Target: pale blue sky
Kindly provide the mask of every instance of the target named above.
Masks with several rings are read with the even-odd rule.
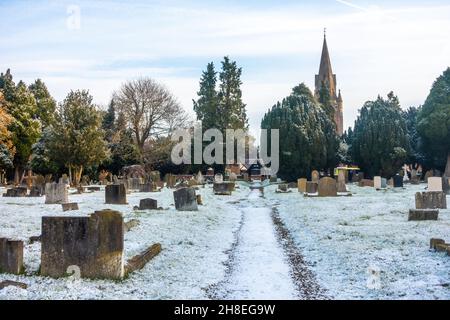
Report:
[[[214,61],[218,69],[223,56],[228,55],[243,68],[243,96],[247,104],[252,129],[258,128],[262,116],[269,107],[289,93],[291,88],[302,81],[312,88],[315,75],[318,71],[323,35],[323,27],[327,27],[328,40],[334,71],[344,98],[344,115],[346,127],[353,125],[358,110],[365,101],[392,90],[397,93],[404,108],[423,103],[433,81],[450,63],[450,3],[446,1],[371,1],[347,0],[297,1],[217,1],[8,1],[0,0],[0,29],[3,35],[0,44],[0,71],[11,68],[15,78],[30,82],[39,77],[46,82],[51,92],[60,101],[70,89],[90,89],[97,103],[107,105],[112,93],[123,81],[141,76],[150,76],[165,84],[172,90],[186,110],[192,111],[191,99],[195,98],[201,72],[209,61]],[[80,8],[80,28],[73,9]]]

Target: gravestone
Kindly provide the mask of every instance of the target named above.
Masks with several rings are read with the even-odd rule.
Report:
[[[374,187],[374,181],[369,179],[361,179],[358,184],[359,187]]]
[[[195,192],[196,191],[192,188],[181,188],[173,192],[176,210],[181,211],[197,211],[198,209],[197,200]]]
[[[393,187],[396,188],[403,188],[404,184],[403,186],[403,177],[398,174],[393,177]]]
[[[316,182],[312,182],[308,181],[306,184],[306,193],[310,194],[314,194],[318,192],[318,183]]]
[[[420,178],[419,178],[417,170],[413,169],[412,171],[411,169],[411,184],[415,184],[416,185],[420,183]],[[405,174],[406,176],[406,173]]]
[[[170,188],[174,188],[176,184],[176,180],[177,180],[175,175],[169,174],[167,174],[166,177],[167,187]]]
[[[386,189],[387,187],[387,179],[385,178],[381,178],[381,187],[382,189]]]
[[[78,203],[64,203],[63,202],[62,207],[63,212],[68,211],[70,211],[79,210]]]
[[[444,192],[417,192],[415,198],[416,205],[416,209],[447,209],[447,207],[446,196]]]
[[[108,204],[112,204],[123,205],[127,204],[127,200],[126,197],[127,191],[124,184],[115,184],[111,185],[107,185],[105,188],[105,203]]]
[[[157,189],[156,183],[152,182],[148,182],[144,184],[141,184],[139,188],[139,192],[155,192],[159,191]]]
[[[425,174],[424,178],[425,182],[428,182],[428,179],[432,177],[434,177],[434,173],[433,170],[428,170]]]
[[[157,205],[157,200],[149,198],[145,198],[147,199],[141,199],[139,205],[139,210],[154,210],[158,208]]]
[[[3,197],[27,197],[27,193],[28,191],[27,187],[17,187],[15,188],[7,189],[5,194],[3,194]]]
[[[428,180],[428,186],[427,191],[434,192],[442,192],[443,190],[443,179],[440,177],[429,177]]]
[[[223,178],[222,174],[216,174],[214,177],[214,182],[217,183],[222,183],[224,181]]]
[[[128,189],[131,190],[139,190],[142,183],[143,182],[142,179],[137,177],[138,178],[128,178]]]
[[[52,182],[54,183],[46,183],[45,188],[45,204],[58,204],[67,203],[68,201],[68,186],[64,183],[58,183]]]
[[[196,176],[196,180],[198,184],[203,184],[204,182],[204,178],[201,172],[199,171]]]
[[[394,179],[392,178],[391,177],[388,181],[388,186],[392,188],[394,187]]]
[[[317,170],[313,170],[315,171],[312,171],[311,176],[311,181],[314,182],[318,183],[320,178],[320,175],[318,171]]]
[[[278,178],[276,177],[278,176],[271,176],[269,180],[270,183],[276,183]]]
[[[219,195],[230,195],[233,193],[231,192],[235,190],[235,183],[233,182],[221,182],[223,183],[214,182],[213,187],[214,194]]]
[[[344,172],[343,171],[339,171],[338,175],[337,188],[337,192],[341,193],[345,193],[347,192],[346,183],[346,177]]]
[[[439,210],[437,209],[410,209],[408,219],[408,221],[418,221],[433,220],[437,220],[438,218]]]
[[[288,184],[279,184],[278,186],[278,190],[282,192],[288,192]]]
[[[28,196],[31,197],[41,197],[43,195],[42,188],[39,186],[32,186],[30,190],[30,192]]]
[[[319,197],[336,197],[337,195],[337,185],[336,180],[330,177],[325,177],[319,180],[318,188],[318,191]]]
[[[69,265],[80,267],[81,277],[85,278],[114,279],[121,279],[123,275],[123,259],[124,237],[123,218],[119,212],[110,210],[102,210],[94,213],[87,217],[42,217],[41,271],[41,275],[56,278],[66,276]]]
[[[382,188],[382,178],[379,176],[375,176],[374,179],[373,184],[374,182],[374,188],[379,190],[380,189]]]
[[[306,189],[307,179],[304,178],[298,179],[297,183],[298,191],[298,192],[305,193],[306,191]]]
[[[13,240],[5,238],[0,238],[0,273],[9,273],[18,275],[23,273],[23,241]]]

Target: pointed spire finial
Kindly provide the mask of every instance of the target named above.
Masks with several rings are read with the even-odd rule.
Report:
[[[326,38],[326,33],[327,29],[325,26],[324,31],[324,38]]]

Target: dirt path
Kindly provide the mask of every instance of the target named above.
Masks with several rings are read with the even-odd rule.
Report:
[[[224,280],[208,290],[211,298],[222,299],[309,299],[320,298],[316,293],[320,291],[315,283],[314,278],[304,265],[304,261],[300,257],[299,253],[292,248],[294,242],[283,240],[288,238],[287,232],[271,208],[267,206],[259,191],[255,190],[250,192],[249,196],[239,208],[242,212],[242,218],[240,227],[236,232],[236,240],[232,249],[229,253],[230,257],[227,266],[227,272]],[[305,275],[303,280],[301,275]]]

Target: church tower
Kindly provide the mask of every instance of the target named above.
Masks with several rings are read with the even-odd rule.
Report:
[[[322,86],[326,86],[328,88],[332,106],[333,106],[334,110],[334,119],[336,126],[336,132],[340,137],[343,133],[343,101],[342,97],[341,92],[336,89],[337,85],[336,76],[332,70],[331,61],[328,49],[326,38],[326,34],[324,34],[324,38],[321,59],[320,63],[319,74],[315,76],[315,95],[316,99],[319,99],[320,93]]]

